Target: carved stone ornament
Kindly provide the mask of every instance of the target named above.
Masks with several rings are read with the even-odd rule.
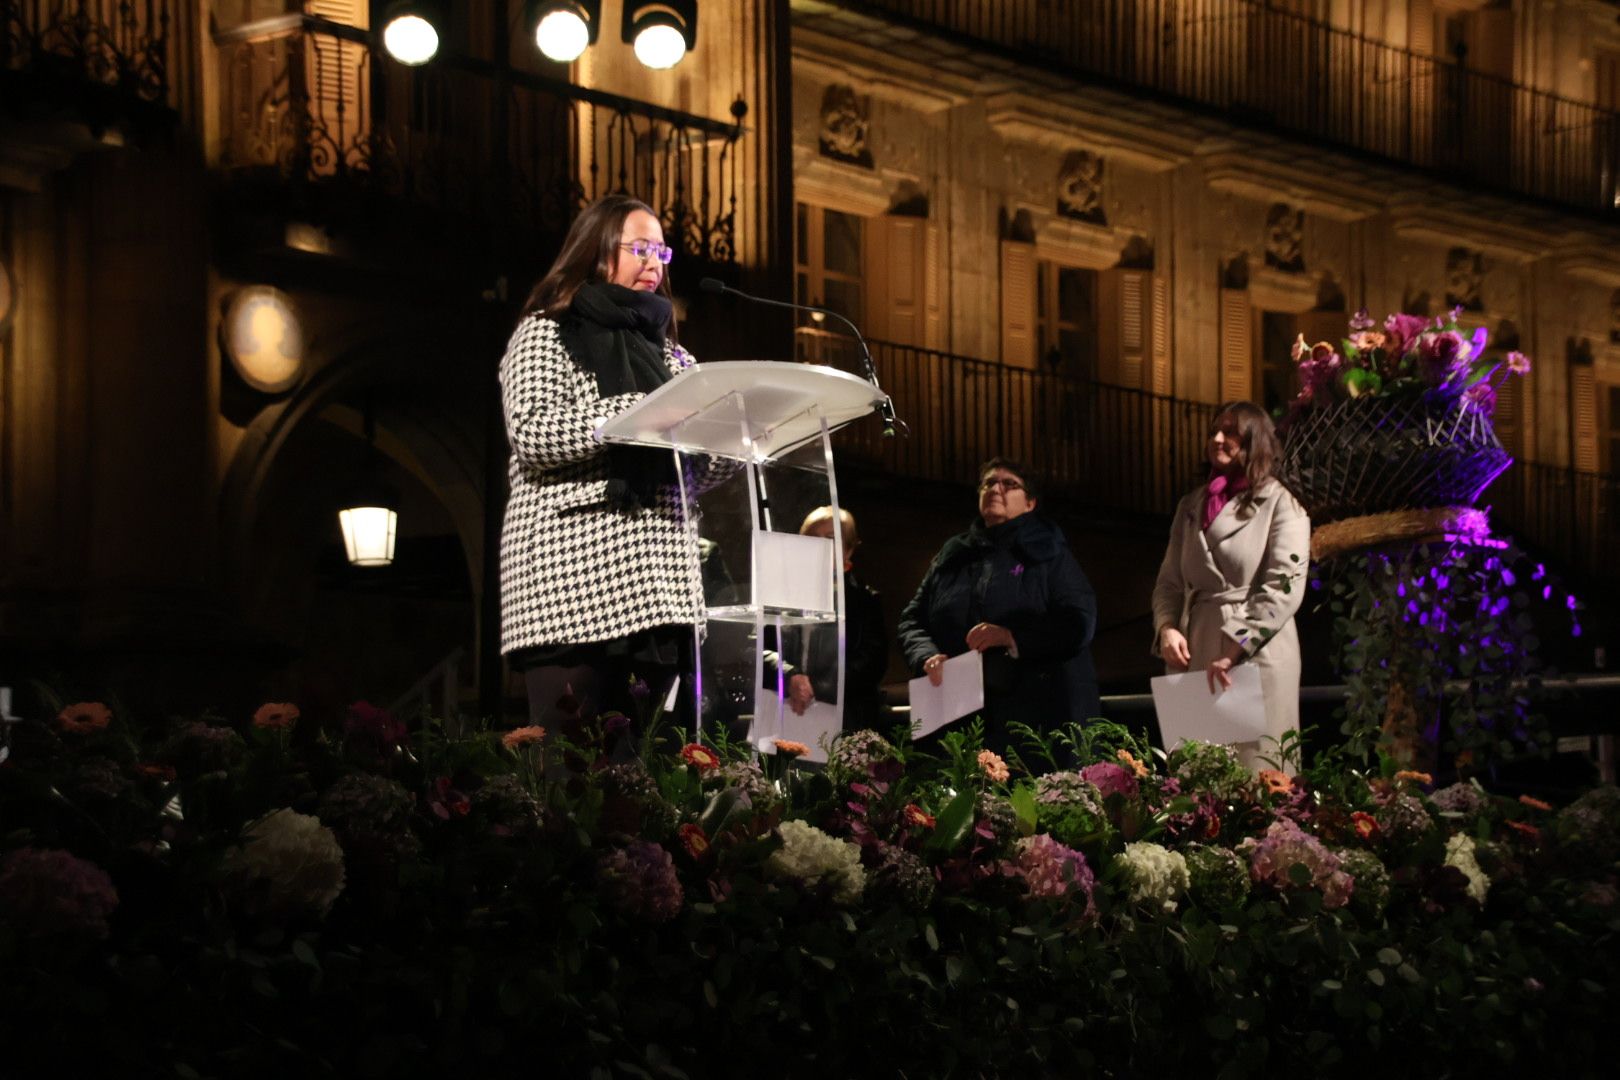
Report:
[[[1100,156],[1084,150],[1070,153],[1065,159],[1059,171],[1057,209],[1060,215],[1098,225],[1107,224],[1103,195],[1104,159]]]
[[[1483,311],[1482,289],[1484,273],[1484,258],[1481,253],[1462,247],[1454,247],[1447,253],[1446,278],[1446,307],[1451,308],[1460,307],[1472,311]]]
[[[1265,261],[1268,267],[1288,273],[1303,273],[1305,269],[1303,254],[1303,233],[1304,211],[1280,202],[1272,205],[1268,211],[1266,220]]]
[[[866,105],[855,93],[851,85],[833,84],[828,86],[824,94],[821,109],[822,125],[819,140],[821,154],[833,159],[869,168],[873,167],[873,159],[868,139],[869,122]]]

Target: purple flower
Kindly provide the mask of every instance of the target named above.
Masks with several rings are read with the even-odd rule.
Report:
[[[1367,308],[1363,307],[1357,310],[1349,322],[1349,330],[1356,332],[1367,331],[1375,328],[1377,324],[1370,314]]]
[[[406,735],[406,726],[387,710],[358,700],[349,707],[344,724],[344,736],[351,742],[379,752],[389,750],[405,741]]]
[[[1507,353],[1506,363],[1509,373],[1522,376],[1530,373],[1532,365],[1529,357],[1520,351],[1514,350]]]
[[[1424,333],[1418,341],[1419,371],[1425,381],[1432,386],[1443,386],[1454,378],[1466,363],[1468,346],[1460,334],[1454,331],[1447,330],[1436,333]]]
[[[1138,782],[1133,772],[1122,765],[1110,762],[1100,762],[1080,769],[1080,776],[1096,787],[1105,799],[1112,794],[1118,794],[1128,798],[1135,797],[1138,791]]]
[[[607,900],[619,912],[634,919],[650,922],[666,922],[680,913],[684,896],[671,856],[663,847],[650,842],[640,841],[607,853],[598,862],[598,881]]]
[[[1398,358],[1405,355],[1427,327],[1427,320],[1419,316],[1404,314],[1392,314],[1386,319],[1385,328],[1388,338],[1387,347],[1391,356]]]
[[[110,878],[99,866],[61,850],[24,847],[11,852],[0,866],[0,912],[26,936],[66,935],[100,940],[109,936],[108,918],[116,908],[119,900]]]
[[[1083,854],[1059,842],[1048,834],[1041,833],[1020,840],[1017,845],[1016,861],[1031,896],[1039,898],[1065,900],[1077,897],[1084,898],[1084,917],[1093,914],[1095,878]]]
[[[1496,392],[1490,385],[1484,382],[1479,382],[1468,388],[1463,395],[1464,404],[1477,410],[1488,418],[1494,415],[1496,404]]]
[[[1283,892],[1295,887],[1292,872],[1294,866],[1303,866],[1309,875],[1309,887],[1322,891],[1324,908],[1338,908],[1349,902],[1354,886],[1353,878],[1341,869],[1340,860],[1317,839],[1303,831],[1294,821],[1285,818],[1273,821],[1262,839],[1249,838],[1239,845],[1238,852],[1249,854],[1251,875],[1256,882],[1269,884]]]

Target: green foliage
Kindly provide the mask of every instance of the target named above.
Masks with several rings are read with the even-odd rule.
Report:
[[[23,849],[67,851],[104,869],[119,890],[107,937],[40,927],[0,874],[0,1009],[19,1033],[8,1048],[8,1075],[416,1075],[532,1069],[537,1057],[563,1076],[849,1075],[1261,1075],[1282,1067],[1336,1073],[1394,1059],[1401,1074],[1502,1074],[1522,1067],[1595,1072],[1620,940],[1612,876],[1620,803],[1610,790],[1554,816],[1534,806],[1487,798],[1477,817],[1446,816],[1408,779],[1359,771],[1321,755],[1289,791],[1256,783],[1223,747],[1187,746],[1097,806],[1049,799],[1084,781],[1020,778],[1003,789],[1016,826],[1003,838],[986,820],[976,731],[964,731],[938,760],[903,742],[884,753],[874,735],[841,782],[794,768],[770,778],[737,747],[715,742],[720,768],[687,763],[674,733],[648,722],[643,761],[612,764],[603,732],[583,726],[573,742],[505,746],[495,730],[430,724],[381,754],[311,723],[278,734],[216,722],[203,734],[140,729],[118,717],[106,730],[73,736],[32,720],[16,726],[13,760],[0,770],[0,861]],[[344,849],[345,889],[327,917],[263,917],[225,867],[244,825],[281,806],[322,815]],[[1249,883],[1249,857],[1283,821],[1296,823],[1384,890],[1386,903],[1328,909],[1296,862],[1288,888]],[[770,871],[785,814],[860,850],[867,886],[852,907]],[[1156,760],[1132,731],[1103,724],[1057,732],[1021,732],[1025,759],[1063,769]],[[1115,867],[1124,843],[1146,837],[1186,856],[1192,883],[1173,911],[1133,909]],[[602,887],[602,859],[634,848],[669,866],[681,903],[661,921],[612,903]],[[1353,820],[1401,797],[1437,820],[1420,842],[1403,846],[1357,835]],[[1077,848],[1096,885],[1037,895],[1031,849]],[[1446,854],[1446,831],[1467,827],[1491,882],[1484,906],[1468,898]],[[186,737],[222,754],[212,771],[167,775],[163,758],[201,759]],[[677,824],[658,831],[663,806]]]

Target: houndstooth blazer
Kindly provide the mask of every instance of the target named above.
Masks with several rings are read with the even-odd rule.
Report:
[[[553,319],[533,314],[518,326],[501,361],[499,378],[510,447],[510,492],[501,543],[502,651],[507,654],[526,647],[605,641],[661,625],[692,625],[703,608],[695,531],[683,523],[677,486],[662,487],[656,503],[633,515],[609,510],[604,502],[608,475],[606,448],[594,438],[595,428],[644,396],[636,392],[600,398],[594,375],[570,358]],[[663,358],[674,373],[692,364],[690,354],[666,342]]]

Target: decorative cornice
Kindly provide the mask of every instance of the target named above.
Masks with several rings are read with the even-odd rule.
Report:
[[[892,202],[888,181],[879,173],[823,157],[810,148],[794,147],[794,196],[796,200],[832,207],[862,216],[875,216],[887,212]]]
[[[1169,171],[1189,159],[1196,151],[1202,138],[1177,134],[1159,126],[1150,126],[1122,118],[1118,112],[1095,107],[1072,94],[1061,102],[1021,92],[992,94],[986,101],[988,124],[1005,139],[1066,152],[1077,148],[1093,151],[1113,163],[1121,163],[1152,172]]]
[[[1034,227],[1037,256],[1067,266],[1095,270],[1108,269],[1118,265],[1122,253],[1134,234],[1117,228],[1089,223],[1058,215],[1051,207],[1042,207],[1019,201],[1014,208],[1028,214]]]
[[[934,67],[854,44],[848,40],[795,27],[792,40],[794,72],[822,82],[849,84],[859,93],[925,114],[939,113],[972,100],[975,88],[972,80]]]
[[[1464,247],[1519,264],[1526,264],[1549,255],[1559,240],[1543,231],[1509,223],[1499,218],[1492,219],[1460,213],[1441,206],[1426,204],[1394,207],[1389,210],[1393,235],[1403,239],[1429,243],[1442,248]]]
[[[1248,288],[1252,305],[1263,310],[1296,314],[1312,310],[1318,305],[1319,283],[1315,274],[1301,273],[1287,273],[1265,265],[1251,268]]]
[[[1201,160],[1206,180],[1211,189],[1261,203],[1285,202],[1303,209],[1309,215],[1343,223],[1351,223],[1376,214],[1383,209],[1382,198],[1355,181],[1338,179],[1329,171],[1312,172],[1300,164],[1274,161],[1249,153],[1228,151],[1209,155]]]

